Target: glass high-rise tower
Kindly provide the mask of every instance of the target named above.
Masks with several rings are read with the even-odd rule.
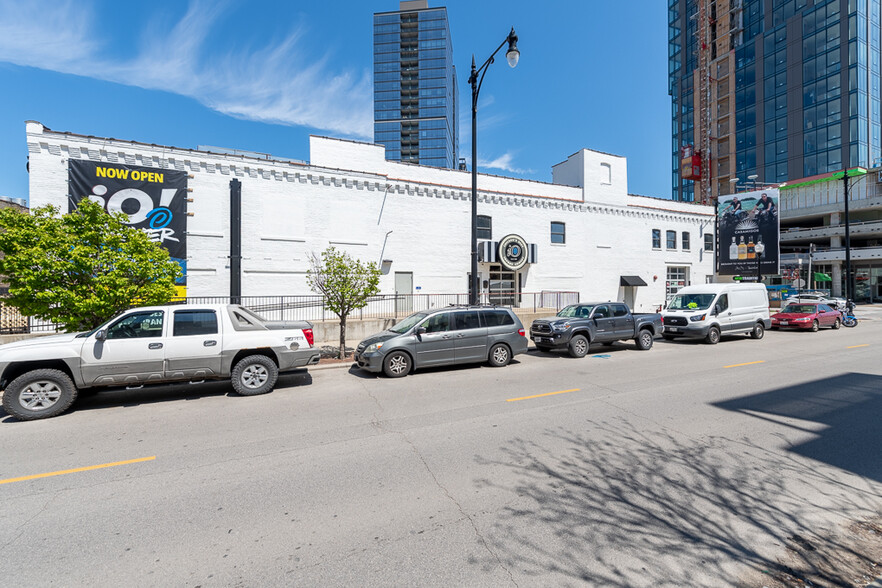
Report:
[[[385,146],[387,159],[455,169],[458,159],[458,93],[452,46],[446,8],[429,8],[426,0],[400,1],[400,11],[374,13],[374,142]]]
[[[695,201],[698,183],[680,178],[680,149],[688,144],[704,150],[701,182],[710,182],[708,194],[713,197],[734,192],[736,179],[755,177],[759,183],[778,183],[857,166],[871,167],[882,158],[882,141],[880,137],[880,60],[882,53],[880,46],[882,0],[668,0],[669,52],[669,92],[672,97],[672,196],[674,200]]]

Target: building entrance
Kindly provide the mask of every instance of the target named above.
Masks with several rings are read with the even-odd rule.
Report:
[[[503,270],[502,266],[493,264],[490,268],[489,293],[489,303],[492,304],[508,306],[515,306],[517,291],[517,272]]]

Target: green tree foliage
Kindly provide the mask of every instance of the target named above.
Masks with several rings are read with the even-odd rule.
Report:
[[[174,280],[182,274],[180,266],[169,258],[168,252],[150,239],[145,232],[125,224],[126,217],[123,213],[108,214],[99,204],[83,199],[75,212],[63,215],[53,206],[40,207],[30,214],[8,209],[0,210],[0,251],[5,255],[0,261],[0,273],[9,284],[9,295],[6,304],[19,308],[23,314],[57,323],[68,331],[90,330],[120,312],[134,305],[166,304],[175,294]]]
[[[307,273],[307,282],[313,291],[324,296],[326,306],[340,318],[340,345],[339,358],[345,358],[345,338],[347,318],[352,311],[365,307],[369,297],[376,295],[379,291],[379,282],[380,270],[374,262],[363,263],[332,246],[322,252],[320,258],[314,254],[310,255],[310,268]]]

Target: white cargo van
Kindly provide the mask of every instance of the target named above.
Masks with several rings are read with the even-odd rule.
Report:
[[[716,344],[724,334],[748,334],[755,339],[762,339],[765,330],[771,326],[768,295],[765,286],[761,284],[737,283],[714,283],[689,286],[680,289],[666,306],[662,313],[664,327],[663,336],[667,341],[678,337],[704,338],[707,343]]]

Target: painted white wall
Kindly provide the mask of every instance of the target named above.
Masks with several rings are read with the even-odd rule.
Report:
[[[381,277],[381,292],[394,293],[394,272],[410,272],[421,293],[465,293],[470,262],[470,173],[385,161],[382,146],[318,137],[310,139],[311,161],[309,165],[237,155],[218,154],[50,131],[37,122],[28,122],[31,207],[52,203],[67,212],[68,159],[89,159],[187,171],[191,175],[188,226],[188,294],[198,296],[229,294],[229,183],[234,177],[242,183],[242,294],[248,296],[311,294],[304,278],[310,255],[333,245],[365,261],[379,262],[384,239],[390,230],[382,257],[393,261],[389,273]],[[556,167],[554,184],[480,174],[478,212],[493,218],[493,241],[513,232],[538,245],[538,263],[526,266],[524,291],[575,290],[583,300],[623,299],[620,275],[640,275],[649,285],[637,289],[635,311],[651,311],[664,301],[667,265],[690,267],[693,283],[703,283],[713,272],[713,256],[701,253],[703,242],[699,232],[711,230],[712,207],[628,195],[626,159],[584,149]],[[651,229],[678,231],[678,248],[683,230],[691,233],[691,251],[652,250]],[[550,244],[550,222],[566,223],[566,245]],[[601,163],[611,164],[607,176]],[[483,275],[490,265],[481,264]]]

